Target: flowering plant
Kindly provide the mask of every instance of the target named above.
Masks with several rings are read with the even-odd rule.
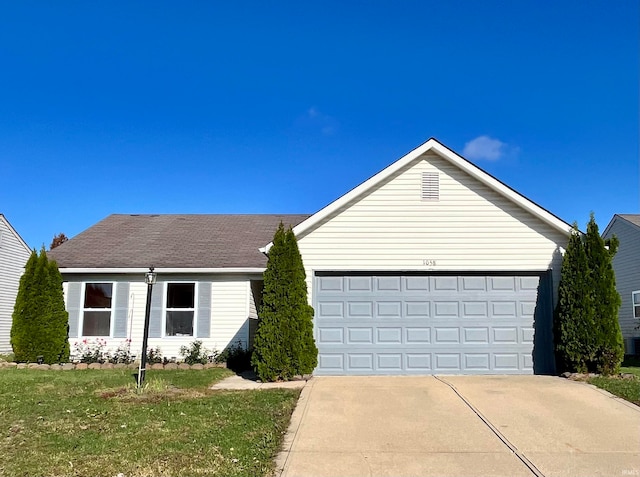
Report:
[[[134,360],[130,350],[131,339],[126,339],[123,343],[119,345],[117,349],[112,353],[106,353],[104,357],[107,357],[109,362],[115,364],[131,364]]]
[[[107,356],[103,350],[106,346],[106,340],[98,338],[94,341],[89,340],[85,338],[81,341],[74,344],[73,353],[75,359],[81,363],[105,363]]]

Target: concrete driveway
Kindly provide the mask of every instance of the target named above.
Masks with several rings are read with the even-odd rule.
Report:
[[[640,408],[612,396],[589,385],[549,376],[426,376],[422,377],[314,377],[303,390],[277,464],[284,477],[381,476],[640,476]]]

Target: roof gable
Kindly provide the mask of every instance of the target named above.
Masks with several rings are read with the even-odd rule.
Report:
[[[602,237],[607,237],[611,233],[613,228],[618,220],[621,220],[632,228],[640,232],[640,214],[615,214],[605,229],[602,233]]]
[[[14,236],[20,244],[25,250],[29,255],[32,251],[31,249],[22,238],[18,232],[15,229],[9,222],[4,215],[0,213],[0,222],[2,222],[9,230]]]
[[[356,200],[422,156],[427,153],[434,153],[460,169],[517,205],[527,211],[555,229],[569,236],[572,230],[572,226],[524,196],[445,146],[432,137],[426,142],[362,183],[293,228],[294,232],[299,239],[303,237],[321,223],[336,214],[344,207]],[[268,251],[272,244],[270,243],[261,250]]]

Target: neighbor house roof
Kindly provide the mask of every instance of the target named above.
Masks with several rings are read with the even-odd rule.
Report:
[[[602,233],[603,237],[608,235],[611,228],[617,219],[621,219],[632,224],[634,226],[640,229],[640,214],[614,214],[611,220],[605,229]]]
[[[280,222],[293,227],[310,216],[306,215],[132,215],[114,214],[109,216],[72,239],[48,252],[50,258],[56,260],[60,268],[67,272],[111,269],[118,270],[146,269],[151,266],[161,269],[174,269],[179,272],[188,269],[264,269],[268,259],[257,249],[271,240]]]
[[[558,217],[524,196],[442,144],[434,138],[430,139],[373,176],[294,227],[293,231],[297,237],[301,238],[316,227],[365,194],[426,153],[434,153],[467,173],[498,193],[515,203],[555,229],[567,235],[571,234],[572,226]],[[267,252],[273,243],[270,242],[260,250]]]
[[[640,227],[640,214],[616,214],[618,215],[622,218],[634,224],[635,225]]]

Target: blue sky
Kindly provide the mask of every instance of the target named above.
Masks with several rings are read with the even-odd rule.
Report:
[[[40,247],[61,231],[72,237],[111,213],[313,213],[428,139],[434,137],[561,218],[584,226],[593,210],[602,231],[614,213],[639,213],[639,1],[483,1],[161,2],[5,2],[0,21],[0,209],[31,247]]]

